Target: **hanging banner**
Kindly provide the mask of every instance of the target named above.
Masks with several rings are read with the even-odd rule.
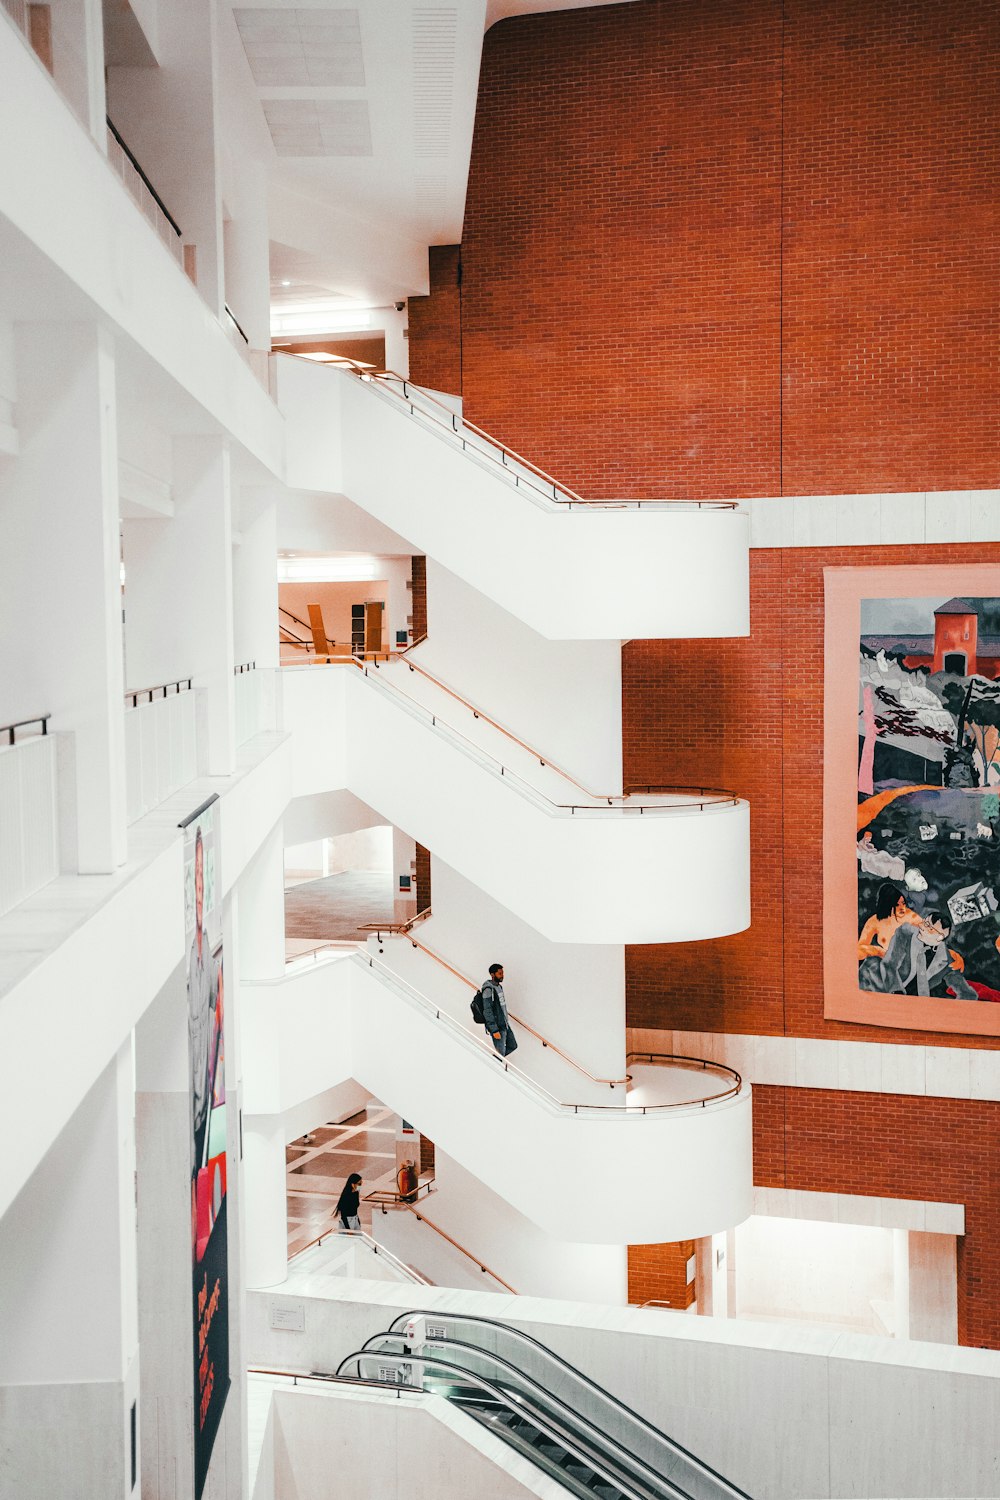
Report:
[[[185,911],[189,1045],[191,1084],[191,1190],[194,1357],[194,1459],[196,1500],[200,1500],[230,1383],[229,1350],[227,1203],[227,1128],[224,1071],[224,995],[221,903],[217,898],[217,798],[213,797],[181,825],[184,830]]]

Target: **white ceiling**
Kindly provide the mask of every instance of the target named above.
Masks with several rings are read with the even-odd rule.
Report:
[[[461,238],[483,37],[488,26],[511,15],[588,6],[610,0],[361,0],[348,7],[324,0],[263,0],[231,7],[248,78],[260,102],[274,152],[269,161],[273,288],[288,302],[306,282],[314,299],[317,287],[376,307],[427,290],[426,250],[429,245],[455,243]]]

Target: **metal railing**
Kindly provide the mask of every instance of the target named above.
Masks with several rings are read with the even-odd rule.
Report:
[[[401,1191],[374,1190],[364,1195],[364,1201],[382,1205],[399,1205],[420,1201],[421,1192],[426,1198],[434,1189],[435,1178],[431,1177],[418,1181],[414,1188],[405,1192]]]
[[[412,927],[432,914],[432,908],[427,908],[404,924],[362,924],[359,930],[373,932],[380,940],[382,932],[406,936],[412,947],[424,953],[475,992],[478,987],[473,979],[458,970],[435,951],[410,935]],[[595,1083],[609,1086],[612,1090],[620,1086],[627,1086],[631,1076],[627,1074],[620,1078],[607,1078],[596,1075],[528,1023],[524,1018],[508,1009],[509,1016],[524,1031],[537,1039],[543,1047],[554,1052],[577,1071]]]
[[[463,1022],[458,1022],[414,985],[373,955],[354,952],[355,962],[364,963],[382,978],[390,989],[427,1013],[454,1035],[462,1046],[468,1047],[492,1065],[499,1065],[510,1077],[553,1109],[568,1115],[605,1115],[609,1112],[621,1119],[638,1119],[644,1115],[659,1115],[667,1110],[704,1109],[736,1097],[742,1089],[742,1077],[726,1064],[703,1058],[689,1058],[681,1053],[638,1053],[628,1056],[627,1062],[643,1059],[660,1067],[689,1067],[702,1073],[713,1071],[733,1079],[732,1085],[717,1094],[701,1094],[690,1100],[671,1100],[666,1104],[576,1104],[558,1098],[553,1092],[493,1049],[493,1044],[472,1034]]]
[[[125,702],[130,702],[132,707],[137,707],[141,698],[151,703],[156,697],[165,698],[182,692],[191,690],[193,678],[188,678],[137,690],[127,690],[124,694]]]
[[[462,449],[495,465],[515,487],[525,489],[537,496],[548,506],[571,508],[648,510],[661,509],[736,510],[739,502],[731,500],[677,500],[661,499],[649,501],[622,499],[587,500],[531,461],[476,425],[461,417],[432,393],[392,370],[373,370],[355,361],[337,360],[335,368],[383,393],[387,399],[407,407],[411,416],[422,418],[451,439],[459,441]]]
[[[159,238],[179,265],[183,266],[183,255],[181,243],[181,230],[147,175],[109,117],[106,117],[107,133],[107,158],[110,166],[123,184],[133,201],[156,232]]]
[[[40,725],[40,736],[47,736],[51,714],[46,714],[37,717],[15,722],[4,726],[0,726],[0,738],[6,735],[8,746],[16,744],[16,731],[35,725]]]
[[[364,660],[359,657],[330,655],[322,659],[327,666],[355,666],[377,688],[400,701],[405,710],[451,740],[459,750],[514,786],[520,793],[554,815],[605,815],[609,812],[654,816],[678,814],[740,804],[740,797],[721,789],[676,787],[656,794],[671,799],[660,803],[637,803],[631,793],[596,796],[592,802],[557,802],[496,756],[485,750],[438,714],[392,682],[380,676],[380,659],[386,662],[395,659],[396,653],[378,653]],[[551,768],[581,790],[581,786],[556,767]]]
[[[326,1239],[332,1237],[363,1242],[367,1248],[390,1264],[407,1280],[413,1283],[426,1286],[434,1284],[415,1269],[404,1262],[392,1252],[377,1243],[374,1237],[362,1230],[348,1230],[341,1228],[330,1228],[310,1240],[290,1257],[289,1265],[309,1250],[319,1246]]]
[[[450,1235],[410,1204],[404,1202],[396,1205],[396,1209],[411,1212],[419,1222],[423,1223],[436,1234],[457,1250],[483,1273],[489,1276],[514,1295],[518,1295],[517,1291],[496,1272]],[[380,1210],[383,1215],[392,1210],[383,1203]]]

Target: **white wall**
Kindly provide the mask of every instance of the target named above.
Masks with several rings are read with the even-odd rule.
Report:
[[[491,1192],[482,1181],[437,1147],[435,1151],[435,1192],[422,1203],[429,1219],[489,1265],[520,1294],[619,1305],[627,1303],[627,1248],[625,1244],[581,1244],[550,1236]],[[593,1217],[615,1220],[614,1193],[609,1201],[593,1187],[585,1162],[580,1163],[580,1192],[589,1198]],[[384,1219],[373,1219],[373,1233],[379,1238]],[[428,1231],[424,1237],[431,1240],[438,1238]],[[443,1284],[454,1284],[443,1277]]]
[[[626,1117],[623,1110],[581,1114],[555,1108],[515,1072],[506,1072],[490,1049],[436,1018],[434,1010],[395,989],[390,972],[372,968],[364,955],[337,955],[334,959],[293,968],[282,980],[241,988],[247,1114],[275,1115],[351,1076],[404,1118],[416,1120],[433,1142],[549,1235],[590,1244],[654,1243],[698,1236],[739,1222],[749,1214],[752,1197],[750,1092],[705,1108],[679,1108]],[[602,1213],[579,1187],[581,1162],[588,1182],[616,1184],[615,1213]]]
[[[549,641],[428,557],[427,566],[428,641],[419,649],[418,660],[433,674],[596,793],[620,794],[622,788],[621,649],[619,641]],[[456,724],[461,728],[462,710],[456,705]],[[594,588],[601,589],[599,577],[594,577]]]
[[[992,1498],[1000,1494],[994,1438],[1000,1394],[1000,1376],[995,1353],[964,1348],[943,1351],[931,1344],[908,1344],[833,1331],[797,1330],[779,1325],[726,1322],[650,1310],[602,1308],[598,1313],[582,1304],[430,1288],[397,1287],[371,1282],[352,1286],[331,1278],[321,1301],[292,1280],[282,1295],[252,1294],[247,1301],[247,1340],[250,1362],[296,1368],[330,1369],[400,1313],[416,1308],[480,1314],[519,1327],[557,1352],[758,1500],[800,1500],[804,1497],[910,1496],[929,1500],[956,1492]],[[272,1306],[305,1303],[304,1334],[269,1329]],[[944,1413],[940,1420],[928,1421],[928,1412]]]
[[[871,1227],[752,1216],[736,1229],[735,1266],[736,1303],[731,1313],[738,1317],[762,1316],[795,1319],[813,1323],[829,1322],[870,1334],[894,1334],[893,1231]]]
[[[625,984],[624,947],[614,945],[552,943],[438,858],[432,860],[433,915],[414,934],[459,970],[482,982],[491,962],[505,963],[505,993],[509,1008],[599,1077],[616,1078],[624,1075],[625,1043]]]
[[[408,535],[414,545],[550,640],[591,640],[745,634],[748,628],[748,517],[732,510],[667,507],[661,510],[548,510],[508,483],[498,466],[472,460],[460,447],[430,431],[373,386],[326,367],[314,371],[313,420],[304,413],[289,432],[289,482],[299,488],[342,491],[390,528]],[[339,403],[343,464],[328,460],[333,413]],[[279,401],[286,410],[282,389],[288,359],[279,360]]]
[[[393,874],[393,846],[392,829],[385,824],[329,838],[329,864],[328,873],[335,874],[352,870],[377,873]]]
[[[349,1399],[318,1386],[277,1391],[275,1395],[275,1493],[303,1500],[329,1500],[351,1494],[387,1500],[438,1500],[453,1489],[481,1500],[524,1500],[537,1491],[531,1481],[536,1477],[528,1460],[511,1454],[499,1440],[439,1397],[398,1400],[392,1394]]]
[[[10,25],[0,33],[0,135],[18,142],[18,151],[6,154],[2,184],[4,222],[20,231],[34,251],[5,261],[11,296],[18,300],[19,316],[45,315],[55,305],[63,318],[92,318],[96,308],[107,322],[145,352],[145,358],[132,357],[130,372],[148,399],[170,405],[177,400],[177,388],[157,375],[158,366],[275,475],[282,465],[281,421],[275,408],[178,265],[52,88],[52,82]],[[24,119],[34,122],[31,132],[21,129]],[[50,187],[44,195],[36,189],[41,180]]]

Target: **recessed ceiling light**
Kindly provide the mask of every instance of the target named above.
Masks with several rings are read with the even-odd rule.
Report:
[[[290,280],[282,280],[280,284],[284,287],[288,287],[292,284]]]

